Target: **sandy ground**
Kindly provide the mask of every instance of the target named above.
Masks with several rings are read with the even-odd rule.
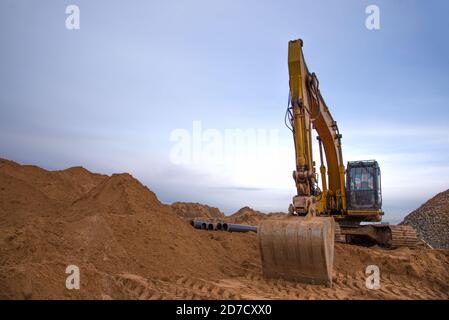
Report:
[[[260,258],[255,234],[241,234],[195,230],[171,206],[162,204],[150,190],[128,174],[104,175],[94,174],[80,167],[59,171],[49,171],[33,166],[23,166],[7,160],[0,160],[0,298],[5,299],[264,299],[449,299],[449,250],[413,249],[406,248],[391,250],[337,244],[332,288],[301,284],[279,280],[267,280],[262,277]],[[81,272],[81,290],[68,290],[65,286],[66,266],[76,264]],[[365,287],[365,268],[372,264],[379,266],[381,277],[380,290],[370,290]]]

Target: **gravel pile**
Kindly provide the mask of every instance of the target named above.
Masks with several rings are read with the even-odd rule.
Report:
[[[417,230],[419,237],[435,248],[449,248],[449,189],[436,195],[407,216],[404,219],[401,223],[413,226]]]

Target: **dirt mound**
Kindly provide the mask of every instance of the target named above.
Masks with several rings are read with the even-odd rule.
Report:
[[[217,255],[216,251],[222,250],[227,242],[226,235],[215,235],[199,233],[174,213],[170,206],[162,204],[150,190],[128,174],[115,174],[110,177],[102,176],[97,185],[72,202],[73,195],[58,193],[51,192],[64,181],[65,190],[71,194],[80,184],[70,184],[70,179],[62,180],[59,172],[49,172],[36,167],[8,164],[9,175],[1,171],[0,198],[0,214],[2,218],[0,234],[0,273],[1,298],[54,298],[58,297],[97,298],[103,296],[122,297],[110,288],[113,275],[128,273],[149,277],[172,278],[181,275],[203,276],[220,275],[225,270],[231,270],[239,267],[227,252]],[[86,281],[84,291],[68,291],[65,287],[65,268],[72,263],[79,266]],[[68,174],[77,181],[76,174],[81,174],[80,180],[85,179],[87,170],[71,169]],[[39,191],[45,185],[46,193]],[[91,181],[97,177],[92,174]],[[16,178],[10,175],[21,176]]]
[[[100,212],[106,214],[131,215],[136,213],[145,212],[152,209],[156,212],[164,208],[169,209],[159,201],[154,193],[135,179],[129,174],[124,173],[122,174],[114,174],[110,177],[106,178],[88,192],[72,203],[71,211],[83,214],[94,214]]]
[[[176,202],[171,205],[171,207],[176,214],[181,217],[190,219],[195,218],[221,219],[224,219],[225,217],[224,213],[217,208],[202,204],[197,203],[181,202]]]
[[[0,167],[0,227],[12,227],[21,226],[38,216],[49,216],[54,215],[57,211],[57,207],[49,197],[38,189],[36,189],[24,181],[3,172]]]
[[[261,220],[266,218],[268,216],[267,215],[263,213],[246,206],[240,209],[229,217],[229,221],[233,223],[240,224],[257,225]]]
[[[20,165],[12,161],[0,159],[0,172],[22,181],[44,194],[49,198],[61,204],[68,205],[102,181],[107,176],[92,173],[81,167],[75,167],[60,171],[47,171],[36,166],[26,165]]]
[[[0,298],[5,299],[254,299],[382,299],[409,298],[449,299],[449,250],[413,249],[385,250],[377,248],[366,248],[337,244],[333,289],[263,278],[256,235],[195,230],[171,206],[162,204],[156,195],[129,174],[98,175],[81,168],[73,168],[61,171],[48,171],[32,166],[24,166],[8,161],[0,160]],[[381,272],[381,290],[368,290],[365,286],[365,269],[368,264],[378,265]],[[231,217],[237,223],[253,224],[267,215],[245,207]],[[69,290],[65,287],[66,267],[73,264],[80,268],[81,290]],[[210,214],[217,211],[210,207],[198,205]]]
[[[435,196],[422,205],[417,209],[405,217],[401,224],[405,224],[413,226],[417,231],[420,238],[424,240],[435,248],[449,248],[449,190],[440,193]]]

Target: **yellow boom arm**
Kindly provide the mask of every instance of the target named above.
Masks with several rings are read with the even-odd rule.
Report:
[[[289,41],[288,58],[291,104],[289,112],[294,138],[296,158],[296,170],[294,175],[299,197],[306,197],[315,196],[318,201],[316,207],[318,212],[323,213],[334,211],[345,212],[347,208],[345,186],[345,168],[343,162],[341,146],[341,135],[338,130],[337,123],[333,119],[322,97],[318,87],[319,83],[314,73],[310,73],[305,62],[302,47],[302,40]],[[317,131],[319,142],[321,161],[320,171],[322,179],[322,192],[316,188],[316,173],[312,153],[312,127]],[[326,168],[323,161],[323,147],[328,170],[328,182],[326,175]]]

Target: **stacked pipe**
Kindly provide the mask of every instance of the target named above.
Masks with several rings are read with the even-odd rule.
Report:
[[[191,220],[190,223],[194,228],[199,229],[212,231],[216,231],[239,232],[257,232],[257,226],[253,226],[237,224],[232,224],[224,222],[214,222],[199,220]]]

